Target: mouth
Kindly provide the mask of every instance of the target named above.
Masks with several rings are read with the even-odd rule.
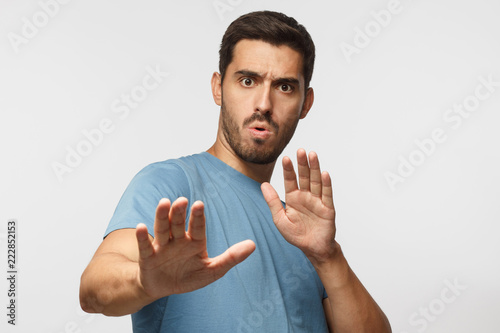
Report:
[[[248,129],[252,137],[262,140],[264,139],[268,139],[273,133],[268,127],[262,124],[255,124],[257,125],[249,126]]]

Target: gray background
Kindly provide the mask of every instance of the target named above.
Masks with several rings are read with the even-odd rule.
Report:
[[[52,15],[43,14],[42,4],[55,3],[48,0],[34,1],[6,0],[0,1],[0,217],[1,267],[6,272],[6,225],[9,218],[18,219],[19,240],[18,325],[14,328],[6,324],[5,309],[1,313],[1,332],[131,332],[130,317],[114,318],[84,314],[78,307],[79,278],[99,243],[116,205],[127,184],[140,169],[149,163],[207,150],[215,138],[219,110],[211,98],[209,79],[218,66],[218,45],[228,24],[244,12],[265,9],[283,11],[305,25],[317,45],[317,60],[312,83],[317,95],[313,108],[284,153],[293,157],[299,147],[318,152],[323,168],[331,173],[334,183],[338,238],[352,267],[390,319],[394,332],[498,332],[500,304],[499,269],[500,165],[499,153],[500,87],[495,87],[466,117],[445,119],[454,104],[472,103],[481,77],[500,82],[500,1],[456,1],[404,0],[398,1],[251,1],[247,0],[193,1],[118,1],[72,0],[52,8]],[[53,163],[65,164],[68,147],[74,149],[86,139],[81,131],[96,129],[104,118],[112,122],[114,131],[104,135],[72,171],[57,177]],[[124,94],[138,91],[149,66],[170,74],[126,116],[113,112],[112,104]],[[412,159],[418,165],[391,188],[385,173],[397,173],[402,159]],[[436,128],[447,138],[425,156],[414,140],[427,141]],[[23,26],[38,19],[39,30],[16,47],[12,35],[23,36]],[[356,53],[346,57],[341,47],[360,45],[359,29],[372,35]],[[392,6],[397,9],[383,26],[375,20],[375,14]],[[281,169],[277,167],[272,183],[283,195]],[[1,278],[0,305],[7,302],[5,279]],[[463,286],[453,294],[446,281]],[[419,312],[430,307],[428,320]]]

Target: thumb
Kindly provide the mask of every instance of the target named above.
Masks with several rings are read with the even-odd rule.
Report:
[[[278,194],[271,184],[264,182],[261,186],[261,190],[266,201],[269,207],[274,220],[278,217],[278,216],[283,210],[284,209],[281,201],[278,195]]]
[[[233,245],[220,255],[214,258],[211,265],[214,273],[212,277],[215,281],[221,277],[229,271],[233,267],[240,263],[248,257],[255,249],[256,245],[252,240],[246,240],[239,243]]]

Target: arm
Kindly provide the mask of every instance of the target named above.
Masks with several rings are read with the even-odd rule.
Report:
[[[332,332],[391,332],[390,324],[384,313],[373,299],[349,266],[337,242],[339,252],[338,256],[332,263],[331,267],[318,268],[316,269],[324,285],[329,297],[324,300],[325,313],[327,314],[327,320]]]
[[[138,254],[136,235],[136,230],[132,229],[122,229],[114,231],[107,236],[97,250],[94,256],[82,275],[80,287],[80,303],[83,310],[90,313],[102,313],[106,315],[117,316],[136,312],[146,305],[155,300],[150,299],[141,287],[138,278]]]
[[[335,333],[352,332],[391,332],[390,324],[384,314],[352,271],[342,253],[340,246],[335,240],[335,211],[333,203],[333,194],[330,177],[327,172],[321,173],[316,153],[309,153],[309,162],[305,151],[301,149],[297,153],[299,180],[298,182],[291,160],[286,156],[283,160],[283,164],[286,199],[286,208],[284,209],[274,188],[268,183],[262,184],[262,191],[271,211],[276,226],[287,241],[296,246],[304,252],[315,268],[326,290],[328,297],[324,302],[325,312],[330,329]]]
[[[191,208],[188,231],[185,231],[186,212],[188,203],[186,198],[179,198],[172,205],[168,199],[162,199],[158,205],[154,224],[155,238],[150,236],[144,224],[139,224],[135,230],[131,229],[116,230],[108,235],[104,240],[81,277],[80,294],[80,301],[83,311],[113,316],[120,316],[136,312],[146,305],[160,298],[173,294],[189,292],[203,287],[222,277],[228,270],[248,257],[256,247],[252,241],[244,241],[232,246],[222,254],[214,258],[208,258],[206,247],[204,206],[202,202],[195,202]]]

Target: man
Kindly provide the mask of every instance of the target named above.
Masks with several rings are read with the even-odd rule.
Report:
[[[150,165],[137,174],[122,197],[108,228],[105,238],[82,276],[80,298],[83,310],[114,316],[132,314],[134,332],[327,332],[390,332],[390,326],[385,316],[349,267],[335,238],[335,216],[330,175],[326,172],[321,173],[317,154],[297,151],[298,181],[291,160],[284,156],[285,207],[269,182],[276,160],[291,138],[300,119],[305,117],[313,104],[314,94],[309,85],[314,65],[314,45],[307,31],[293,19],[279,13],[265,11],[244,15],[230,25],[223,38],[220,51],[220,73],[214,73],[211,81],[214,100],[221,108],[216,142],[206,152]]]

